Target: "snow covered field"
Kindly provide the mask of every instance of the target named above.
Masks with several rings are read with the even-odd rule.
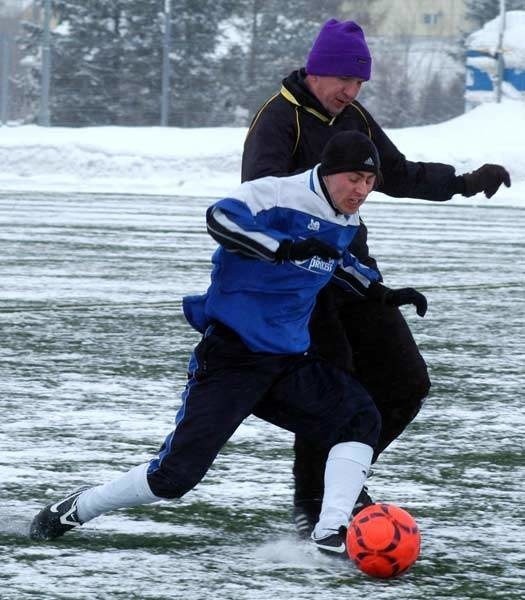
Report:
[[[5,600],[105,600],[121,598],[128,600],[265,600],[269,597],[298,600],[338,600],[342,598],[519,600],[523,590],[523,465],[520,453],[525,433],[522,399],[525,334],[523,324],[524,239],[523,208],[397,203],[371,202],[363,211],[373,236],[372,248],[390,285],[413,285],[427,294],[430,312],[420,320],[409,307],[404,311],[430,367],[434,386],[423,410],[405,435],[383,454],[369,483],[373,497],[405,506],[416,516],[423,532],[422,558],[407,576],[387,583],[366,578],[347,563],[321,556],[307,543],[296,540],[291,522],[292,476],[292,435],[250,418],[229,442],[202,483],[181,501],[117,512],[103,517],[53,543],[37,544],[27,538],[28,523],[39,506],[85,483],[101,482],[151,456],[171,427],[184,384],[187,359],[197,337],[180,315],[180,297],[206,287],[213,241],[204,232],[204,211],[210,199],[194,197],[49,194],[18,192],[0,193],[0,412],[0,599]]]
[[[292,492],[292,435],[250,418],[227,444],[206,478],[181,501],[114,512],[53,543],[37,544],[26,538],[30,520],[39,506],[84,484],[101,482],[153,455],[171,426],[184,384],[187,358],[198,337],[184,321],[179,304],[184,293],[204,291],[209,279],[209,258],[215,244],[205,233],[204,212],[212,197],[223,195],[238,184],[243,129],[194,130],[111,128],[72,130],[26,127],[0,128],[0,412],[0,600],[197,600],[338,599],[351,598],[435,600],[517,600],[523,597],[523,463],[520,452],[525,435],[522,394],[524,373],[525,189],[525,103],[507,102],[483,107],[445,124],[389,132],[401,149],[413,160],[439,160],[454,163],[461,173],[491,161],[506,165],[514,182],[489,201],[482,196],[437,204],[420,201],[390,200],[379,194],[361,210],[370,230],[371,253],[378,258],[388,285],[417,287],[429,297],[429,313],[420,320],[411,308],[403,309],[430,368],[433,386],[424,408],[406,433],[383,454],[369,483],[373,497],[409,508],[422,527],[422,557],[410,574],[390,582],[369,580],[347,563],[320,556],[308,543],[296,541],[290,515]]]
[[[73,129],[25,126],[0,128],[0,190],[27,190],[159,194],[197,196],[223,196],[236,187],[239,181],[241,151],[246,129],[242,128],[183,129],[177,128],[135,128],[109,127]],[[437,125],[388,131],[389,135],[407,157],[412,160],[445,162],[456,166],[458,174],[475,169],[487,162],[503,164],[510,171],[513,182],[512,189],[502,189],[489,204],[522,206],[525,202],[525,161],[523,157],[523,141],[525,137],[525,102],[507,100],[501,104],[486,104],[453,120]],[[472,200],[454,198],[453,203],[487,201],[482,195]]]

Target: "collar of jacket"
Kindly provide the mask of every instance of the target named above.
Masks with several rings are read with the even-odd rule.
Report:
[[[334,116],[329,115],[322,106],[314,95],[310,91],[305,82],[306,73],[304,69],[294,71],[287,77],[283,80],[280,92],[283,97],[294,106],[299,107],[315,116],[323,122],[331,126],[338,115]]]
[[[283,84],[280,90],[280,94],[287,100],[294,105],[302,108],[306,111],[312,114],[321,120],[331,126],[335,120],[337,116],[330,118],[324,115],[320,112],[313,108],[307,106],[301,105],[295,97]]]

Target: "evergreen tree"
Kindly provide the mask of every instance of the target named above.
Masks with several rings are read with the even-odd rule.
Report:
[[[163,40],[164,18],[162,11],[163,1],[145,2],[141,0],[125,0],[120,22],[120,43],[119,59],[114,68],[119,70],[114,73],[118,87],[115,91],[119,109],[115,123],[125,125],[158,125],[160,118],[160,103],[162,79]]]
[[[171,58],[173,94],[173,124],[181,126],[196,126],[222,124],[224,117],[223,110],[229,107],[222,94],[222,84],[218,76],[220,65],[216,52],[219,34],[219,24],[231,12],[233,2],[226,0],[172,0],[172,26],[173,38]]]
[[[270,95],[279,89],[280,80],[292,70],[304,66],[307,52],[321,25],[331,17],[340,18],[340,2],[336,0],[320,0],[316,4],[306,0],[289,0],[285,2],[277,0],[240,0],[235,3],[230,20],[230,26],[238,31],[241,41],[231,49],[239,61],[235,70],[229,70],[236,65],[231,64],[225,75],[229,88],[239,90],[233,102],[242,107],[251,116]]]
[[[374,57],[373,82],[363,87],[362,98],[377,120],[386,126],[414,125],[427,118],[436,97],[446,97],[446,90],[434,80],[431,92],[421,98],[424,106],[418,107],[419,94],[407,74],[407,52],[404,48],[391,50],[383,39],[375,39],[373,34],[382,14],[370,11],[372,0],[349,0],[343,4],[338,0],[289,0],[285,3],[275,0],[170,0],[172,41],[170,51],[170,103],[169,124],[179,126],[246,125],[259,106],[279,88],[280,80],[292,70],[304,66],[307,53],[320,27],[328,18],[355,19],[363,25]],[[158,125],[160,120],[164,19],[164,0],[52,0],[53,14],[57,25],[52,34],[52,75],[50,95],[51,123],[58,125]],[[29,76],[23,83],[29,97],[38,100],[40,80],[39,57],[42,28],[29,25],[21,45],[34,62]],[[481,4],[494,8],[498,2],[475,3],[476,7]],[[436,117],[439,121],[444,114],[440,111]]]
[[[50,113],[53,124],[72,126],[117,124],[120,115],[119,96],[122,60],[122,31],[124,16],[123,11],[125,2],[118,0],[113,2],[102,0],[56,0],[53,4],[53,13],[59,24],[52,33],[52,48],[50,96]]]
[[[443,83],[443,80],[439,73],[435,73],[432,78],[428,86],[423,89],[419,102],[419,124],[426,124],[442,122],[450,119],[464,112],[464,77],[460,76],[455,77],[448,85]]]
[[[22,115],[23,122],[32,122],[36,120],[36,116],[39,108],[38,104],[40,95],[40,74],[39,45],[42,34],[41,28],[37,25],[27,22],[22,22],[22,29],[17,39],[17,47],[21,57],[21,67],[15,77],[14,83],[20,96],[24,98],[26,109]]]
[[[51,120],[53,124],[73,126],[118,124],[137,125],[158,125],[160,118],[164,16],[164,0],[53,0],[53,14],[57,24],[52,34],[52,62],[50,100]],[[217,64],[214,54],[217,38],[218,24],[230,6],[229,0],[218,2],[211,0],[171,0],[173,41],[170,52],[172,125],[206,125],[219,85],[215,80]],[[41,29],[26,27],[27,33],[23,44],[29,53],[38,56]],[[35,69],[32,74],[36,79],[40,77],[39,69]]]

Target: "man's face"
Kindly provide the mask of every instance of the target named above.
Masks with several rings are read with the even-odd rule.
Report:
[[[364,171],[353,171],[349,172],[338,173],[324,176],[325,184],[331,199],[336,208],[342,213],[346,215],[350,215],[356,213],[374,187],[377,176],[373,173]]]
[[[354,77],[319,76],[315,75],[308,75],[306,81],[311,91],[331,115],[336,116],[349,105],[358,95],[364,80]]]

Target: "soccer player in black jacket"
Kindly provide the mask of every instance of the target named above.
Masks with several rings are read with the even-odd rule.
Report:
[[[393,197],[446,201],[456,194],[471,196],[483,191],[490,198],[504,184],[510,187],[510,176],[503,166],[486,164],[471,173],[458,176],[450,164],[408,161],[363,106],[356,99],[362,84],[371,77],[371,58],[362,29],[353,21],[340,22],[332,18],[324,24],[310,51],[305,68],[292,72],[282,83],[281,89],[262,106],[253,119],[245,142],[242,164],[242,181],[270,175],[282,176],[303,171],[316,165],[327,141],[340,131],[357,130],[367,135],[377,147],[381,163],[382,180],[377,184],[377,190]],[[341,296],[335,285],[330,285],[320,294],[310,326],[313,342],[326,358],[342,368],[352,372],[371,394],[382,417],[382,431],[374,459],[400,435],[417,414],[430,387],[426,364],[399,309]],[[317,520],[322,499],[325,452],[296,435],[294,473],[294,518],[299,535],[308,536]],[[350,250],[361,262],[377,269],[376,261],[368,254],[366,227],[363,222]],[[355,511],[372,501],[364,488]]]

